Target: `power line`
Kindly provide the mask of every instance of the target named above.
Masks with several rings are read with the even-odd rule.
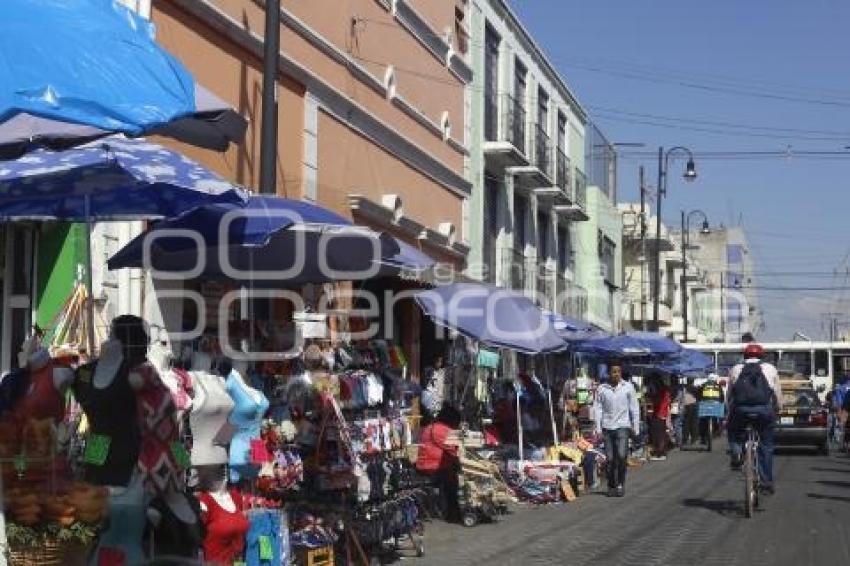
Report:
[[[703,125],[727,127],[737,129],[802,134],[812,134],[836,137],[840,139],[845,139],[850,138],[850,131],[825,130],[790,128],[744,124],[735,122],[719,121],[697,118],[691,118],[670,116],[626,111],[617,109],[593,105],[587,105],[588,108],[595,111],[649,119],[685,123],[691,123]]]
[[[585,65],[567,62],[563,62],[563,66],[581,69],[587,71],[656,84],[661,82],[690,89],[731,95],[791,102],[803,103],[815,105],[835,107],[850,107],[850,101],[824,99],[762,91],[752,90],[745,87],[725,86],[712,85],[691,80],[684,80],[679,78],[659,77],[649,77],[644,74],[636,74],[632,72],[615,70],[592,65]]]

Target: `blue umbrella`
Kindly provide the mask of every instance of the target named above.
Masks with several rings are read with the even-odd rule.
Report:
[[[624,357],[629,356],[670,355],[681,351],[681,346],[673,340],[658,334],[646,332],[632,332],[619,335],[599,338],[594,338],[577,342],[574,346],[574,350],[578,352],[608,356]]]
[[[560,337],[567,342],[574,342],[607,337],[611,335],[603,331],[591,323],[580,319],[557,313],[546,313],[552,322],[553,327]]]
[[[671,373],[687,374],[694,373],[702,373],[714,370],[714,361],[712,357],[700,351],[685,348],[678,353],[664,359],[659,365],[664,370]]]
[[[179,154],[143,139],[131,139],[115,136],[65,151],[37,150],[12,161],[0,161],[0,219],[64,220],[69,221],[152,219],[174,216],[200,205],[212,202],[243,202],[247,195],[207,169]]]
[[[183,65],[154,42],[154,25],[113,0],[3,0],[0,24],[0,124],[20,113],[135,135],[195,112],[194,80]]]
[[[200,207],[178,217],[164,221],[136,238],[107,261],[109,269],[146,268],[169,273],[186,271],[188,267],[201,265],[198,273],[240,281],[251,281],[258,285],[312,283],[337,280],[359,280],[419,267],[429,267],[424,254],[386,234],[381,234],[352,223],[338,214],[308,202],[275,197],[253,196],[244,204],[223,203]],[[172,230],[180,230],[183,235],[168,235]],[[146,245],[150,247],[149,257],[145,257]],[[206,249],[199,254],[199,242]]]
[[[415,298],[422,309],[436,324],[452,329],[468,337],[494,347],[501,347],[529,354],[549,353],[565,349],[565,343],[554,330],[551,323],[534,303],[522,294],[487,285],[468,283],[457,283],[418,293]]]

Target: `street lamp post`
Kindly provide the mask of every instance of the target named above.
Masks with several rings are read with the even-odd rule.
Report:
[[[710,233],[709,223],[707,215],[702,210],[693,210],[686,214],[683,209],[681,212],[681,228],[682,232],[681,236],[682,258],[682,274],[680,282],[683,323],[683,342],[687,343],[689,339],[688,334],[688,301],[689,301],[687,289],[687,251],[690,245],[690,221],[692,216],[696,214],[702,216],[703,220],[701,231],[702,235]]]
[[[667,174],[669,166],[669,157],[676,152],[684,152],[689,156],[683,176],[686,181],[690,182],[696,179],[697,175],[692,150],[682,146],[677,146],[665,151],[663,147],[659,147],[658,158],[658,172],[656,218],[656,232],[655,237],[656,241],[654,257],[655,261],[654,268],[656,272],[653,282],[653,324],[655,332],[659,329],[660,283],[660,254],[661,210],[662,198],[666,195],[667,183]]]

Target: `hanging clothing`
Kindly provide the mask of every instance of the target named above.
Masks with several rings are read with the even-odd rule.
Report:
[[[168,489],[183,490],[182,470],[175,456],[176,445],[180,445],[178,425],[176,418],[176,409],[170,392],[161,380],[154,366],[147,361],[132,368],[129,372],[141,378],[142,386],[136,391],[137,405],[137,417],[141,440],[138,467],[147,488],[151,493],[163,493]]]
[[[163,496],[157,497],[152,501],[150,506],[160,513],[160,521],[153,530],[154,552],[155,556],[177,556],[196,559],[204,541],[204,531],[199,503],[196,498],[181,491],[177,496],[184,499],[191,510],[195,522],[187,523],[173,511],[171,506]]]
[[[194,401],[190,415],[190,426],[193,436],[191,455],[191,462],[193,466],[206,465],[221,465],[228,463],[228,454],[226,449],[222,444],[223,439],[217,437],[227,423],[234,406],[234,402],[221,385],[219,377],[205,372],[193,372],[195,387],[198,393]]]
[[[55,364],[50,360],[42,368],[29,370],[29,386],[24,395],[14,405],[13,414],[15,418],[22,422],[32,419],[40,420],[50,418],[55,424],[63,419],[65,406],[64,398],[57,390],[54,382],[53,373]]]
[[[133,566],[144,563],[145,559],[142,543],[146,524],[146,515],[145,494],[142,483],[139,478],[123,493],[111,496],[109,500],[109,516],[108,529],[100,535],[97,548],[92,556],[90,564],[94,566],[105,564],[120,566]]]
[[[192,402],[192,379],[190,375],[186,370],[179,368],[175,368],[170,371],[175,387],[169,387],[173,400],[175,406],[178,411],[184,411],[191,408]]]
[[[84,463],[86,481],[96,485],[128,486],[132,472],[136,469],[139,456],[141,440],[137,419],[131,417],[137,413],[136,396],[129,383],[127,365],[122,362],[111,382],[102,389],[94,386],[93,379],[98,362],[79,367],[76,373],[73,384],[74,395],[86,414],[90,427],[87,442],[97,441],[105,448],[106,454],[102,461]]]
[[[242,511],[243,505],[241,494],[235,490],[228,491],[235,506],[235,511],[229,511],[223,508],[211,494],[204,492],[198,494],[199,501],[206,507],[206,511],[202,513],[202,519],[206,528],[206,534],[203,544],[205,564],[228,566],[242,555],[245,544],[245,536],[251,526]]]
[[[279,513],[275,511],[258,511],[249,513],[248,517],[250,524],[246,539],[245,558],[246,566],[269,566],[282,564],[281,559],[281,518]]]
[[[263,417],[269,406],[268,400],[261,391],[249,389],[236,371],[231,371],[226,382],[226,390],[233,400],[234,408],[229,418],[229,422],[237,429],[231,441],[229,459],[231,482],[238,482],[242,476],[254,477],[257,471],[255,467],[251,465],[251,441],[260,438],[260,428]]]

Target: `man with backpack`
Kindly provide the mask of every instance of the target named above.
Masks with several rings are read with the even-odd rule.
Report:
[[[729,418],[728,427],[728,434],[731,453],[731,468],[740,469],[742,462],[742,446],[745,440],[746,426],[748,422],[752,422],[760,438],[758,458],[764,489],[770,493],[774,493],[773,462],[773,434],[776,415],[781,408],[782,394],[778,371],[774,365],[762,361],[764,350],[760,344],[752,343],[747,345],[744,351],[745,363],[736,365],[730,373],[730,382],[727,402]]]

